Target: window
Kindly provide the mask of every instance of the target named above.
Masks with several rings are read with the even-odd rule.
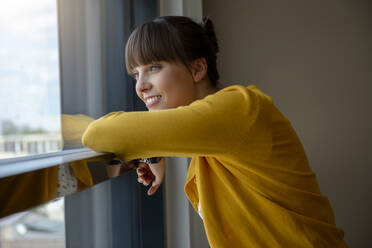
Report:
[[[5,113],[5,108],[0,107],[0,123],[4,123],[8,130],[16,130],[7,134],[0,133],[0,139],[4,140],[4,136],[31,137],[25,134],[35,135],[45,131],[58,134],[58,140],[54,150],[43,150],[44,145],[38,145],[33,141],[31,152],[27,153],[20,152],[23,146],[9,142],[7,146],[12,149],[5,155],[5,150],[0,147],[0,153],[8,159],[0,159],[0,197],[3,203],[8,203],[9,189],[13,189],[17,194],[10,194],[22,198],[18,185],[11,180],[16,179],[22,184],[24,178],[30,179],[23,189],[33,199],[55,182],[63,163],[90,157],[88,149],[79,149],[73,139],[68,142],[60,138],[64,136],[63,116],[81,114],[95,118],[112,111],[123,110],[127,111],[138,110],[144,105],[136,98],[132,83],[126,83],[131,78],[126,75],[124,61],[124,45],[133,27],[146,20],[153,19],[157,12],[157,1],[141,0],[116,0],[112,1],[98,0],[85,1],[81,0],[32,0],[28,2],[18,0],[10,5],[11,10],[6,9],[4,4],[0,8],[0,32],[9,30],[8,23],[16,21],[16,14],[20,14],[22,18],[34,18],[25,24],[25,32],[36,32],[36,25],[45,12],[52,21],[40,26],[40,30],[50,30],[54,27],[53,34],[39,33],[36,38],[55,37],[53,45],[45,46],[48,52],[55,48],[53,56],[47,57],[41,47],[45,42],[38,41],[32,51],[28,40],[32,36],[13,37],[14,42],[7,40],[0,40],[0,83],[1,87],[0,98],[0,105],[12,108],[25,98],[20,93],[24,92],[24,85],[14,87],[8,84],[9,80],[2,76],[4,65],[10,64],[7,58],[11,49],[5,49],[5,44],[15,43],[14,52],[22,51],[19,56],[34,56],[35,60],[25,62],[29,66],[44,62],[40,70],[32,69],[31,72],[42,71],[42,78],[30,77],[30,73],[22,76],[28,79],[17,78],[17,82],[29,83],[32,93],[31,102],[23,104],[19,111],[15,109]],[[63,238],[67,247],[146,247],[151,243],[152,247],[164,247],[162,195],[160,191],[155,197],[147,198],[146,189],[137,183],[134,171],[120,177],[100,183],[83,191],[63,197],[64,205],[66,234]],[[24,71],[19,64],[12,70],[13,76],[21,76]],[[17,222],[20,234],[28,235],[21,222]],[[27,116],[33,117],[38,125],[27,119],[21,125],[21,119]],[[26,112],[35,113],[36,109],[43,114],[37,117]],[[98,165],[94,165],[96,171],[89,169],[93,174],[103,167]],[[6,20],[3,13],[15,13]],[[39,178],[46,178],[46,174],[49,178],[41,184]],[[46,9],[35,7],[46,3]],[[5,235],[5,229],[0,229],[0,236]],[[29,49],[25,52],[25,46],[21,47],[26,42]],[[32,216],[36,213],[32,210],[27,212]],[[36,14],[30,15],[35,8]],[[3,101],[3,95],[9,98]],[[9,125],[12,114],[15,115]],[[23,155],[37,154],[31,157]],[[8,204],[0,204],[1,208]],[[0,225],[4,223],[1,218]]]
[[[36,154],[59,151],[62,147],[60,119],[60,85],[57,20],[57,1],[43,0],[24,1],[20,0],[12,0],[0,6],[0,94],[0,159],[22,156],[30,154]]]
[[[15,247],[24,248],[28,247],[49,248],[51,247],[56,248],[64,248],[65,246],[64,206],[64,199],[59,199],[59,200],[51,202],[43,206],[41,206],[32,210],[16,214],[0,220],[0,247]]]

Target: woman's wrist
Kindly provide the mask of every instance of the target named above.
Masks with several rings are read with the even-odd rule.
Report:
[[[155,164],[160,162],[162,160],[160,159],[164,159],[161,157],[154,157],[150,158],[147,158],[139,159],[140,162],[143,162],[149,164]]]

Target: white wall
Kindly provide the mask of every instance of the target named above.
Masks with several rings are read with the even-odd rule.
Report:
[[[372,126],[371,109],[372,78],[371,55],[371,5],[369,1],[355,0],[320,0],[306,1],[284,0],[280,1],[254,0],[247,1],[203,0],[203,14],[210,16],[215,23],[220,45],[219,67],[221,75],[221,81],[226,85],[239,83],[244,85],[255,84],[273,98],[275,104],[290,120],[302,141],[312,167],[317,175],[322,192],[328,196],[335,212],[336,224],[345,230],[345,239],[350,247],[372,247],[369,227],[372,221],[371,215],[372,203],[371,197],[372,189],[372,153],[371,130]]]

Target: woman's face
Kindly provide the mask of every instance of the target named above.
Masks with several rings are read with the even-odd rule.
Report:
[[[161,61],[160,62],[156,62],[146,65],[141,65],[135,68],[131,74],[136,80],[136,92],[138,96],[146,105],[149,111],[173,108],[187,105],[194,101],[196,96],[195,86],[193,78],[186,66],[181,63],[177,63]]]

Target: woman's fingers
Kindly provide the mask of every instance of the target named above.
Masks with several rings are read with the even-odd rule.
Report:
[[[147,172],[142,168],[137,168],[137,172],[138,176],[141,176],[145,174]]]
[[[154,194],[157,191],[161,184],[163,180],[163,177],[158,176],[154,178],[156,179],[154,181],[153,179],[152,185],[148,191],[148,195],[150,196]]]
[[[149,194],[147,195],[153,195],[158,189],[163,181],[165,169],[165,162],[163,158],[159,163],[155,164],[149,164],[141,162],[138,164],[138,168],[136,170],[138,177],[138,182],[143,184],[145,186],[152,184],[150,188],[147,193]]]
[[[136,171],[138,176],[138,182],[143,184],[146,186],[148,186],[151,182],[153,180],[154,176],[149,167],[148,164],[144,163],[141,162],[140,164],[139,162],[139,166]]]
[[[155,178],[150,189],[148,191],[148,195],[152,195],[157,191],[161,184],[163,180],[166,166],[165,161],[163,158],[159,163],[155,164],[150,164],[149,167],[151,170]]]
[[[144,180],[144,185],[147,186],[152,182],[155,176],[153,175],[151,171],[149,173],[145,175]]]
[[[138,162],[138,168],[145,169],[149,169],[149,165],[146,163],[142,162]]]
[[[148,191],[148,195],[152,195],[156,192],[160,185],[161,184],[154,184],[154,182]]]

